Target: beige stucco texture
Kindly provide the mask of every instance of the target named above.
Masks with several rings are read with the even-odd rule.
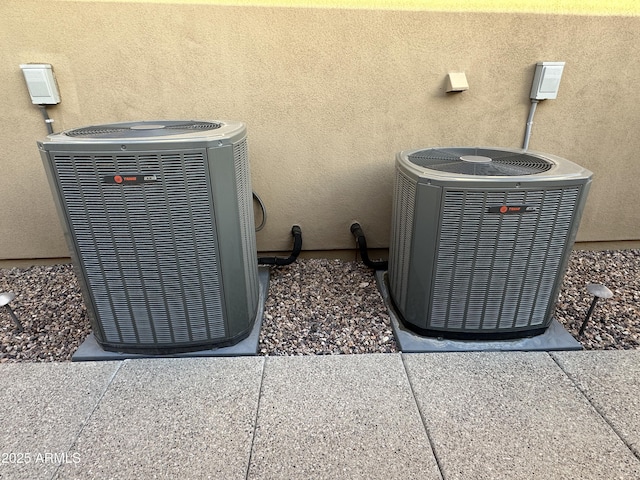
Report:
[[[580,241],[639,240],[640,118],[640,17],[630,17],[299,8],[233,7],[201,4],[108,3],[6,0],[0,4],[0,82],[3,91],[2,126],[0,130],[0,259],[67,256],[67,250],[36,145],[47,133],[39,110],[31,104],[19,64],[33,62],[52,63],[63,102],[49,109],[56,130],[117,121],[167,119],[233,119],[247,123],[253,187],[269,209],[267,226],[257,234],[259,251],[289,250],[291,243],[290,228],[294,223],[302,226],[305,250],[353,249],[349,225],[358,219],[371,247],[386,248],[389,240],[395,153],[405,149],[438,146],[476,146],[521,147],[530,104],[529,95],[536,61],[565,61],[558,98],[538,104],[529,149],[563,156],[594,171],[594,180],[578,237]],[[460,93],[445,93],[447,72],[465,72],[470,90]]]

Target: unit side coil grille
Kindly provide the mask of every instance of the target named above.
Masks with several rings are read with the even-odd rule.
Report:
[[[390,285],[392,286],[395,299],[400,305],[405,306],[408,288],[409,265],[411,257],[411,244],[413,233],[413,226],[415,206],[415,200],[417,183],[399,171],[396,176],[394,198],[395,198],[392,223],[395,227],[392,232],[390,252],[393,256],[389,264]]]
[[[459,189],[445,190],[436,260],[436,267],[430,311],[430,327],[452,330],[498,331],[546,325],[549,306],[553,302],[554,287],[560,271],[581,187],[515,191],[478,191]],[[538,208],[530,212],[512,215],[503,215],[489,210],[504,205],[530,205]]]
[[[53,155],[53,169],[61,192],[68,221],[98,320],[104,331],[104,340],[109,343],[155,346],[196,344],[224,337],[225,330],[218,258],[215,220],[212,206],[205,150],[188,150],[179,152],[147,153],[137,155],[119,154],[72,155],[59,153]],[[115,175],[143,175],[156,176],[154,180],[142,184],[120,185],[104,181]]]
[[[258,267],[256,255],[257,250],[254,229],[255,222],[254,220],[252,198],[252,190],[250,178],[249,163],[247,159],[247,144],[246,139],[234,145],[234,163],[236,178],[237,195],[241,229],[241,237],[243,256],[245,268],[245,279],[247,292],[248,312],[254,312],[258,301],[259,289],[257,278],[258,278]]]

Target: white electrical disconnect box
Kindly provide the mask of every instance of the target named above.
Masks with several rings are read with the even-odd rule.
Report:
[[[530,98],[537,100],[554,99],[557,97],[560,81],[564,68],[565,62],[541,62],[536,64],[535,72],[531,91]]]
[[[60,104],[60,97],[51,64],[21,64],[20,67],[22,69],[29,92],[33,104],[43,105]]]

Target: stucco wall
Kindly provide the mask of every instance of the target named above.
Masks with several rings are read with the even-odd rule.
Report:
[[[640,239],[638,193],[640,138],[636,129],[640,122],[640,17],[493,13],[214,6],[205,4],[110,3],[4,0],[0,6],[0,82],[3,87],[3,127],[0,131],[0,258],[35,258],[65,256],[67,252],[35,144],[47,134],[39,110],[31,104],[19,65],[33,61],[53,64],[63,103],[50,109],[56,130],[114,121],[166,119],[232,119],[247,122],[253,186],[267,204],[269,219],[266,228],[257,235],[260,251],[289,250],[291,224],[303,227],[305,250],[353,248],[349,225],[356,218],[364,228],[371,247],[388,247],[395,152],[410,148],[453,145],[521,147],[530,102],[528,97],[536,61],[566,61],[558,99],[539,104],[529,148],[566,157],[594,171],[595,177],[579,234],[580,241]],[[465,71],[471,89],[461,94],[445,94],[445,78],[448,71]]]

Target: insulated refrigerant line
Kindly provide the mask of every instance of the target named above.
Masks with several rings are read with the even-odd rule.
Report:
[[[360,251],[360,253],[363,263],[368,267],[377,270],[386,270],[388,267],[388,261],[373,261],[369,258],[366,240],[364,233],[359,223],[355,222],[350,227],[351,232],[355,238]]]
[[[291,231],[294,241],[293,249],[290,256],[286,258],[278,257],[258,257],[258,264],[268,265],[283,266],[288,265],[294,262],[297,258],[301,251],[302,247],[302,235],[300,226],[294,224]]]

